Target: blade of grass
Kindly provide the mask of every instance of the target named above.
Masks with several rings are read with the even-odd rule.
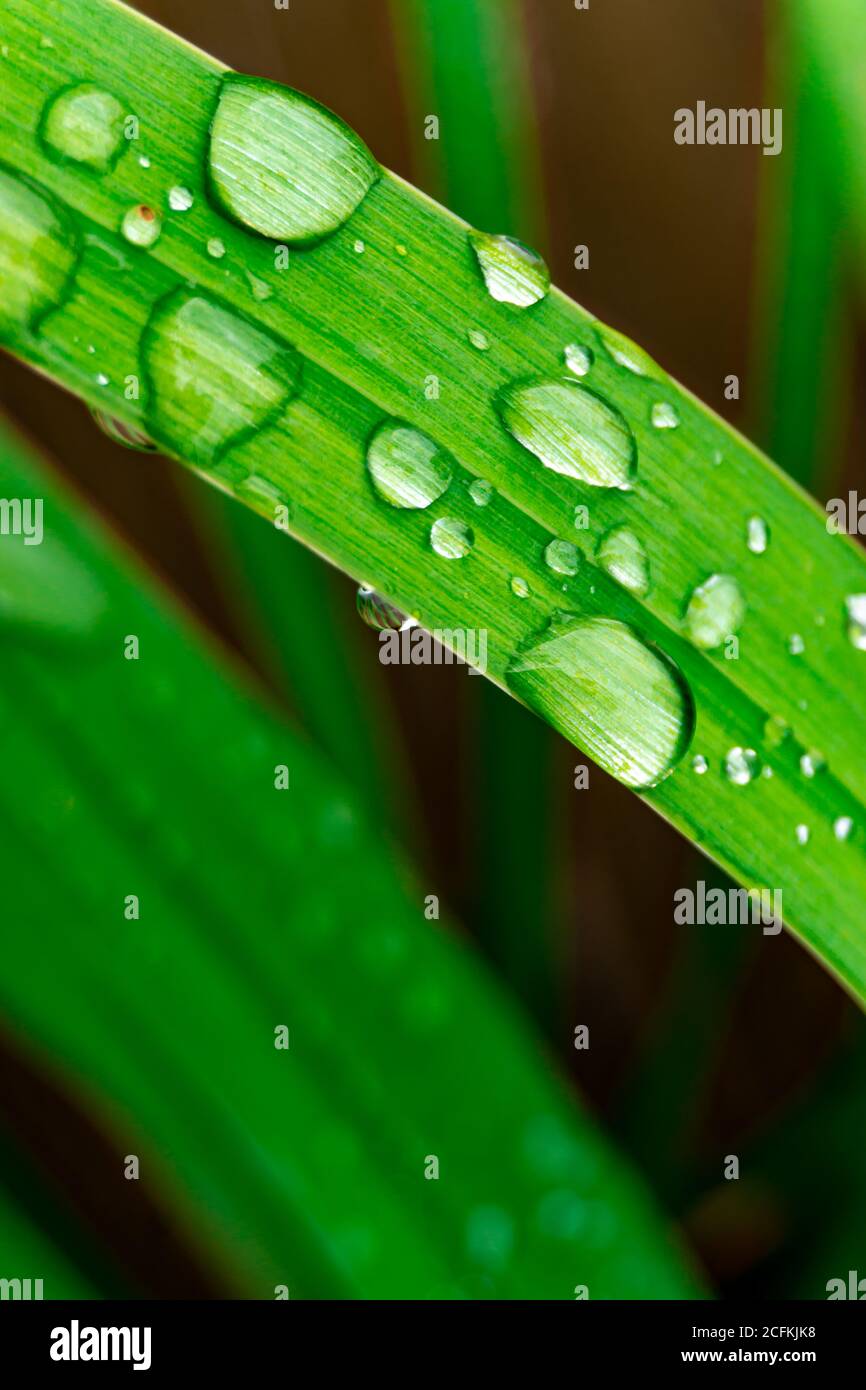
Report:
[[[605,765],[619,772],[634,754],[657,770],[661,746],[683,751],[695,719],[691,748],[707,761],[711,775],[695,776],[686,757],[666,779],[641,794],[741,882],[783,892],[786,921],[857,996],[866,994],[866,942],[861,913],[866,881],[866,769],[856,750],[864,655],[849,639],[845,599],[866,592],[866,560],[847,537],[828,534],[823,515],[789,479],[689,393],[556,291],[530,311],[517,313],[485,292],[464,224],[384,171],[345,224],[325,241],[292,254],[290,271],[278,270],[272,243],[229,221],[209,203],[204,180],[210,124],[223,91],[231,121],[239,103],[265,101],[266,115],[252,115],[243,136],[264,149],[274,138],[271,101],[293,120],[300,98],[227,82],[220,65],[108,0],[77,0],[47,15],[31,0],[10,0],[3,15],[10,54],[0,124],[6,165],[53,191],[58,201],[51,258],[28,259],[27,244],[48,215],[23,185],[6,185],[6,222],[28,274],[10,304],[25,317],[34,275],[51,313],[12,333],[11,349],[90,401],[145,426],[217,483],[273,519],[275,496],[292,499],[292,530],[308,545],[377,589],[430,630],[487,633],[487,676],[507,689],[518,685],[539,713],[579,744],[610,740]],[[591,486],[543,466],[504,429],[496,401],[529,375],[561,379],[563,350],[571,342],[592,350],[591,389],[569,385],[567,412],[587,430],[576,463],[623,468],[633,442],[640,466],[634,491]],[[89,80],[119,87],[146,135],[147,170],[129,149],[105,177],[55,162],[34,138],[45,107],[65,83]],[[447,497],[426,511],[403,511],[377,498],[363,463],[368,440],[389,415],[426,431],[455,457]],[[687,640],[682,613],[694,589],[715,572],[734,576],[748,610],[736,660],[700,649]],[[563,607],[583,620],[565,645],[607,692],[591,704],[560,665],[518,682],[512,662]],[[653,584],[643,598],[625,590],[593,559],[602,537],[622,523],[634,530],[649,553]],[[116,229],[146,195],[162,206],[171,186],[191,189],[194,207],[173,216],[146,255],[125,246]],[[588,507],[584,564],[571,582],[542,562],[548,541],[573,535],[575,505]],[[447,516],[475,530],[469,558],[448,561],[431,545],[430,523]],[[731,747],[753,749],[774,774],[745,786],[722,772]],[[282,230],[286,210],[252,192],[244,216]],[[257,362],[278,349],[261,329],[298,349],[302,361],[277,356],[277,378],[259,375]],[[567,428],[557,420],[541,449],[564,450],[559,467],[576,466]],[[759,555],[745,545],[749,517],[765,521],[773,542]],[[496,501],[477,510],[467,492],[475,475],[495,485]],[[800,754],[819,748],[829,763],[818,778],[803,776]],[[238,401],[238,351],[244,365],[242,399],[260,426],[250,433]],[[330,209],[347,190],[344,176],[319,190]],[[55,279],[69,263],[72,240],[78,247],[70,294]],[[193,377],[183,334],[203,332]],[[358,148],[342,134],[348,167],[369,170]],[[131,375],[144,385],[139,401],[127,400],[121,384]],[[216,426],[229,452],[202,457]],[[844,841],[833,832],[841,817],[851,818],[855,832]],[[680,671],[682,687],[651,651],[655,647]],[[468,332],[484,332],[492,350],[479,353]],[[780,721],[794,733],[778,748],[772,736]],[[219,235],[227,255],[215,260],[206,247]],[[666,693],[640,702],[656,678]],[[226,369],[217,362],[218,344],[233,354]],[[440,383],[438,398],[424,393],[432,374]],[[282,407],[297,370],[299,393]],[[527,578],[525,598],[509,582]]]
[[[31,1297],[37,1297],[34,1281],[42,1281],[41,1296],[45,1299],[85,1299],[97,1297],[96,1292],[87,1280],[43,1231],[21,1211],[5,1190],[0,1185],[0,1279],[31,1281]]]

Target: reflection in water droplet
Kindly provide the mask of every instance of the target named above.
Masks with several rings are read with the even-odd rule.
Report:
[[[844,841],[849,838],[853,829],[853,821],[851,817],[847,816],[840,816],[834,822],[834,834],[837,840]]]
[[[486,479],[477,478],[473,480],[469,487],[469,494],[475,504],[480,507],[487,506],[491,500],[494,494],[494,489],[492,484]]]
[[[680,422],[678,414],[669,403],[662,402],[653,404],[651,412],[651,421],[653,426],[658,429],[675,429],[679,427]]]
[[[665,375],[649,355],[622,333],[606,325],[599,323],[595,326],[599,337],[607,353],[617,364],[637,375],[664,380]]]
[[[78,240],[68,213],[46,193],[0,166],[0,339],[7,339],[37,328],[43,316],[63,301],[70,287],[79,252]]]
[[[388,420],[376,428],[369,442],[366,457],[367,469],[376,492],[387,502],[398,508],[421,509],[428,507],[445,493],[451,483],[455,463],[451,455],[428,436],[413,427],[398,420]]]
[[[522,700],[624,784],[639,788],[654,786],[669,774],[684,755],[693,734],[694,718],[690,692],[679,670],[661,653],[647,644],[629,626],[609,618],[563,620],[552,624],[513,658],[506,673],[507,684]]]
[[[106,596],[94,573],[51,531],[43,528],[42,501],[29,504],[37,513],[24,514],[26,528],[23,534],[4,536],[0,542],[0,628],[11,627],[19,634],[60,638],[89,636],[97,628],[107,608]],[[25,544],[25,535],[36,535],[37,514],[42,541],[38,544]]]
[[[563,353],[565,363],[569,371],[574,375],[580,377],[585,376],[593,366],[594,357],[590,349],[578,344],[568,344]]]
[[[849,641],[859,650],[866,650],[866,594],[847,595],[845,602],[848,620],[848,626],[847,630]]]
[[[80,83],[64,89],[46,104],[41,120],[39,133],[50,157],[81,164],[99,173],[105,173],[113,166],[122,148],[124,111],[119,101],[109,92],[92,83]]]
[[[406,621],[404,614],[392,604],[383,598],[370,587],[362,585],[357,589],[356,602],[357,610],[363,621],[367,626],[377,631],[400,630]]]
[[[474,542],[474,535],[470,527],[457,518],[445,517],[437,520],[431,528],[430,539],[433,550],[442,557],[450,560],[464,558],[472,549]]]
[[[544,554],[545,562],[550,569],[556,573],[568,576],[572,576],[577,573],[580,561],[580,553],[577,547],[570,542],[559,539],[554,539],[546,546]]]
[[[707,650],[715,649],[738,631],[745,617],[746,605],[736,580],[729,575],[715,574],[695,588],[690,598],[684,620],[688,636],[695,645]]]
[[[522,577],[518,576],[512,576],[510,583],[510,587],[513,594],[520,599],[528,598],[530,591],[527,581]]]
[[[488,293],[497,301],[523,308],[529,307],[544,299],[550,289],[550,274],[544,261],[534,250],[511,238],[472,231],[468,236],[481,270]]]
[[[754,514],[747,520],[747,546],[751,553],[758,554],[763,554],[767,549],[769,542],[769,529],[764,519]]]
[[[143,359],[151,387],[149,424],[152,434],[197,465],[211,467],[227,448],[242,442],[273,421],[300,387],[302,361],[295,351],[233,310],[205,297],[176,290],[156,306],[143,337]]]
[[[505,387],[497,397],[496,407],[505,426],[515,439],[552,471],[596,487],[629,489],[636,471],[636,445],[630,428],[620,413],[590,390],[575,383],[529,378]]]
[[[95,422],[103,432],[114,442],[128,449],[143,452],[155,452],[157,447],[153,440],[142,431],[126,422],[103,411],[94,409],[91,413]]]
[[[757,777],[762,769],[757,753],[753,749],[737,746],[730,749],[726,756],[724,766],[725,774],[729,781],[739,786],[747,785]]]
[[[611,529],[600,541],[597,552],[597,557],[602,568],[617,582],[635,595],[644,596],[649,592],[651,581],[650,566],[644,547],[635,533],[625,526],[618,526]]]
[[[231,74],[224,78],[214,119],[207,158],[211,195],[223,211],[239,223],[267,237],[297,245],[311,244],[331,234],[350,218],[380,175],[379,166],[358,136],[334,114],[299,92],[267,81]]]
[[[189,189],[183,186],[175,185],[169,190],[168,197],[169,206],[173,211],[180,212],[188,211],[193,205],[194,200],[193,195]]]
[[[161,235],[162,223],[158,214],[150,205],[138,204],[128,210],[122,219],[121,226],[122,235],[131,244],[140,248],[148,248],[155,244]]]

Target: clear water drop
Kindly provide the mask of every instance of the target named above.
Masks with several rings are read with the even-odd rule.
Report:
[[[494,494],[494,489],[492,484],[488,480],[481,478],[476,478],[471,483],[469,487],[469,494],[473,502],[480,507],[486,507],[490,502]]]
[[[37,329],[42,318],[65,299],[71,286],[79,254],[79,242],[73,225],[66,211],[41,189],[0,166],[0,339],[7,340]]]
[[[156,306],[143,337],[143,357],[150,388],[149,427],[154,436],[194,463],[210,468],[230,446],[241,443],[274,421],[299,388],[303,364],[296,351],[227,306],[201,295],[191,295],[182,289],[174,291]]]
[[[440,557],[451,560],[464,558],[469,554],[474,544],[474,535],[471,528],[458,519],[450,517],[439,518],[433,525],[430,534],[430,542],[433,549]]]
[[[471,345],[480,351],[488,351],[490,347],[490,343],[488,338],[482,331],[475,329],[470,329],[467,334],[468,339]]]
[[[368,444],[366,458],[367,470],[377,494],[393,506],[406,509],[422,509],[428,507],[445,493],[451,483],[455,466],[452,456],[427,435],[412,426],[397,420],[388,420],[376,428]]]
[[[601,566],[615,581],[634,594],[642,597],[648,593],[651,585],[651,575],[649,561],[643,544],[634,532],[625,525],[613,527],[601,540],[597,550],[597,557]]]
[[[364,241],[360,239],[356,239],[353,244],[353,249],[356,255],[364,255],[366,248]]]
[[[264,302],[272,297],[273,291],[269,285],[259,277],[254,274],[247,268],[245,273],[253,298],[258,302]]]
[[[168,203],[171,210],[178,212],[185,212],[192,208],[194,201],[193,193],[187,188],[179,185],[175,185],[169,190],[168,197]]]
[[[866,594],[854,594],[846,597],[845,602],[848,621],[847,631],[849,640],[857,650],[866,650]]]
[[[122,149],[123,137],[124,108],[114,95],[93,83],[80,83],[63,89],[47,103],[43,111],[39,131],[42,142],[50,156],[59,161],[69,161],[82,165],[103,174],[112,168]]]
[[[527,308],[543,300],[550,291],[550,274],[544,261],[535,251],[516,240],[506,236],[498,236],[473,231],[468,235],[488,292],[496,301],[523,308]]]
[[[729,750],[725,758],[724,769],[727,779],[734,784],[740,786],[748,785],[759,776],[761,769],[760,759],[754,749],[735,746]]]
[[[553,539],[547,545],[544,552],[545,562],[549,569],[560,575],[573,576],[578,572],[581,557],[578,549],[573,543],[559,539]]]
[[[802,823],[796,826],[795,830],[795,834],[798,844],[804,846],[809,842],[811,834],[809,826]]]
[[[853,828],[853,821],[851,817],[847,816],[840,816],[834,822],[833,827],[835,838],[840,841],[846,841],[851,835]]]
[[[813,749],[802,754],[800,758],[800,769],[803,775],[810,779],[814,778],[817,774],[826,768],[826,760],[822,754],[818,751]]]
[[[745,617],[746,607],[739,585],[733,577],[722,574],[714,574],[695,588],[690,597],[685,615],[685,628],[690,639],[696,646],[708,650],[713,650],[738,631]]]
[[[567,345],[564,350],[563,355],[566,367],[575,376],[582,377],[588,374],[594,362],[594,356],[590,349],[584,346],[572,343]]]
[[[220,259],[224,257],[226,253],[226,249],[222,240],[217,237],[211,237],[207,243],[207,251],[210,256],[215,259]]]
[[[769,749],[777,749],[791,734],[791,729],[787,722],[778,715],[772,715],[766,720],[763,731],[765,740]]]
[[[210,193],[223,212],[242,225],[272,239],[295,245],[310,245],[332,234],[351,217],[380,176],[380,168],[360,138],[338,117],[307,96],[279,84],[230,73],[224,78],[210,133],[207,161]]]
[[[801,655],[805,650],[805,642],[802,636],[798,633],[794,633],[789,636],[787,643],[787,649],[790,654],[796,656]]]
[[[754,554],[763,554],[767,549],[769,542],[769,529],[764,519],[754,514],[747,519],[747,548]]]
[[[136,427],[103,411],[95,409],[91,411],[92,417],[100,430],[114,442],[128,449],[141,452],[155,452],[158,448],[151,438]]]
[[[665,375],[651,357],[647,353],[624,334],[606,325],[598,323],[596,330],[604,348],[613,361],[637,375],[657,379],[664,379]]]
[[[357,610],[363,621],[367,626],[377,631],[394,630],[398,631],[404,626],[406,619],[404,614],[395,606],[382,597],[369,586],[362,585],[357,589],[356,602]]]
[[[145,204],[139,204],[130,208],[125,214],[121,223],[121,233],[128,242],[136,247],[146,249],[154,245],[161,235],[162,221],[155,209]]]
[[[151,167],[151,162],[148,156],[144,155],[139,155],[138,162],[140,167],[146,170]]]
[[[657,429],[675,429],[679,427],[680,421],[677,413],[673,406],[665,402],[654,403],[651,410],[651,424]]]
[[[642,640],[630,626],[609,618],[581,619],[562,615],[515,655],[506,672],[506,681],[514,693],[621,782],[636,789],[654,787],[672,771],[686,752],[694,730],[694,711],[690,692],[680,672],[663,654]]]
[[[623,416],[594,392],[576,383],[530,377],[508,385],[497,395],[496,406],[505,427],[519,443],[552,471],[591,486],[629,490],[636,472],[636,446],[633,434]]]
[[[529,586],[525,578],[518,576],[513,576],[510,581],[510,588],[513,594],[520,599],[524,599],[528,597],[530,593]]]
[[[705,756],[701,754],[696,754],[692,760],[692,767],[694,772],[698,775],[704,775],[708,770],[709,765]]]

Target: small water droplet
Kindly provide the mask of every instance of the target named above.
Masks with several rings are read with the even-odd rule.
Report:
[[[357,610],[363,621],[367,626],[377,631],[400,630],[406,621],[404,614],[392,604],[383,598],[370,587],[362,585],[357,589],[356,602]]]
[[[810,830],[807,824],[801,824],[796,825],[795,834],[798,844],[805,845],[810,841]]]
[[[510,587],[513,594],[520,599],[524,599],[528,597],[530,593],[529,585],[523,577],[517,576],[513,576],[510,581]]]
[[[692,767],[695,773],[699,775],[705,774],[708,770],[709,765],[705,756],[701,754],[696,754],[692,760]]]
[[[279,84],[229,73],[224,79],[211,128],[207,161],[210,192],[221,209],[236,222],[272,239],[300,246],[315,243],[339,229],[354,213],[380,175],[380,168],[362,141],[341,119],[307,96]]]
[[[364,241],[360,239],[356,239],[353,244],[353,250],[358,255],[364,255],[366,248]]]
[[[804,776],[811,779],[815,777],[817,773],[823,770],[826,766],[826,761],[822,754],[816,750],[809,750],[800,756],[800,769]]]
[[[749,551],[755,554],[763,554],[767,549],[769,542],[769,529],[765,521],[760,516],[754,515],[747,520],[747,544]]]
[[[578,572],[580,561],[580,553],[578,549],[573,543],[559,539],[554,539],[549,542],[545,549],[544,556],[545,562],[552,571],[562,575],[573,576]]]
[[[505,427],[520,444],[551,470],[592,486],[628,490],[636,473],[636,444],[628,424],[618,411],[589,389],[571,382],[530,378],[513,383],[502,390],[496,400],[496,407]]]
[[[623,525],[614,527],[603,537],[598,546],[597,555],[600,564],[607,574],[629,591],[639,596],[644,596],[649,592],[651,581],[649,561],[642,543],[632,530]]]
[[[835,838],[840,841],[846,841],[850,836],[853,829],[853,821],[851,817],[847,816],[840,816],[834,822],[833,826]]]
[[[739,786],[748,785],[758,776],[761,770],[761,765],[757,754],[754,749],[735,746],[729,750],[726,756],[724,766],[725,775],[729,781]]]
[[[686,752],[694,730],[694,713],[690,692],[680,672],[663,654],[647,644],[627,624],[608,618],[577,619],[564,617],[552,624],[515,655],[506,672],[506,681],[515,694],[625,785],[638,788],[653,787],[671,772]]]
[[[563,354],[565,363],[569,371],[575,376],[584,377],[590,370],[594,361],[594,356],[590,349],[584,346],[572,343],[567,345]]]
[[[471,483],[469,487],[469,493],[472,500],[478,507],[484,507],[489,504],[494,494],[494,489],[492,484],[488,480],[480,478],[476,478]]]
[[[80,83],[64,89],[48,102],[43,111],[39,131],[41,139],[49,155],[54,159],[79,163],[99,173],[105,173],[113,166],[122,148],[124,111],[119,101],[111,93],[92,83]]]
[[[114,442],[128,449],[143,452],[156,452],[157,446],[144,432],[122,420],[103,411],[94,409],[91,413],[94,420],[103,433],[107,435]]]
[[[680,421],[677,413],[673,406],[665,402],[654,403],[651,410],[651,421],[653,426],[658,429],[675,429],[679,427]]]
[[[139,166],[145,170],[151,168],[151,162],[148,156],[144,155],[140,155],[138,159]]]
[[[207,243],[207,251],[210,256],[215,259],[220,259],[225,256],[226,250],[225,246],[221,239],[217,237],[211,237]]]
[[[7,339],[37,328],[43,316],[63,301],[71,285],[78,257],[78,238],[66,211],[47,194],[27,180],[13,175],[0,166],[0,339]]]
[[[264,302],[272,297],[273,292],[270,286],[264,281],[247,269],[245,273],[249,286],[254,299],[259,302]]]
[[[168,202],[169,206],[173,211],[180,212],[188,211],[193,206],[194,200],[193,194],[188,188],[179,185],[175,185],[169,190],[168,197]]]
[[[684,620],[687,633],[691,641],[697,646],[707,650],[715,649],[738,631],[745,617],[746,607],[739,585],[733,577],[721,574],[714,574],[695,588],[689,600]]]
[[[96,375],[95,379],[97,384],[102,387],[108,386],[110,383],[110,378],[105,373],[101,372]]]
[[[798,633],[793,633],[788,637],[787,648],[789,653],[796,656],[802,654],[805,650],[805,642],[802,636]]]
[[[192,462],[210,468],[231,445],[243,442],[275,419],[299,388],[303,363],[296,351],[231,309],[203,296],[177,289],[156,306],[143,337],[144,362],[150,384],[149,426],[156,440],[163,440]]]
[[[128,210],[122,219],[121,228],[122,235],[131,244],[140,248],[150,248],[160,237],[162,226],[161,219],[156,211],[148,205],[138,204]]]
[[[377,427],[368,444],[366,459],[368,472],[376,492],[386,501],[397,508],[420,509],[428,507],[445,493],[451,483],[455,463],[451,455],[428,436],[412,426],[397,420],[389,420]]]
[[[397,255],[401,257],[405,257],[408,255],[408,251],[405,245],[401,243],[397,243],[394,248]]]
[[[849,641],[859,650],[866,650],[866,594],[861,593],[847,596],[845,602],[848,619],[848,626],[847,630]]]
[[[718,467],[724,462],[724,456],[721,450],[716,449],[711,456],[711,463],[713,467]]]
[[[768,747],[772,749],[778,748],[791,734],[790,727],[784,719],[777,715],[771,715],[764,724],[764,737]]]
[[[550,274],[544,261],[535,251],[516,240],[505,236],[498,236],[472,231],[468,236],[481,270],[487,290],[494,300],[523,308],[527,308],[543,300],[550,291]]]
[[[474,535],[471,528],[458,519],[450,517],[439,518],[433,525],[430,534],[430,542],[433,549],[439,556],[450,560],[463,558],[469,554],[474,544]]]
[[[624,334],[606,325],[598,323],[596,330],[604,348],[610,357],[619,365],[637,375],[650,378],[663,379],[665,375],[651,357],[647,353]]]
[[[485,334],[481,331],[476,329],[470,329],[467,334],[468,339],[472,346],[481,351],[485,351],[489,350],[490,344],[489,340]]]

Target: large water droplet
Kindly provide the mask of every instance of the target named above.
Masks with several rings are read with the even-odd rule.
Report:
[[[428,436],[402,421],[390,420],[377,427],[368,444],[366,462],[374,488],[381,497],[395,507],[411,509],[425,509],[444,494],[452,481],[454,461],[451,455]]]
[[[63,300],[70,287],[78,256],[78,239],[66,212],[44,192],[0,166],[0,337],[6,339],[38,326],[40,319]]]
[[[92,83],[80,83],[64,89],[45,105],[40,126],[40,136],[50,156],[55,159],[73,161],[101,173],[107,172],[114,164],[122,148],[124,113],[122,105],[111,93]]]
[[[730,576],[715,574],[694,589],[689,601],[685,616],[685,626],[689,637],[694,644],[706,650],[717,648],[730,636],[737,632],[745,617],[746,605],[736,580]]]
[[[243,442],[276,418],[300,386],[302,361],[295,351],[235,311],[205,297],[176,290],[157,305],[145,331],[142,352],[151,390],[149,422],[152,433],[192,462],[210,467],[229,446]]]
[[[142,452],[155,452],[157,447],[153,440],[142,431],[122,420],[103,411],[94,409],[91,413],[94,420],[103,433],[107,435],[114,442],[126,448]]]
[[[612,528],[601,540],[596,554],[601,566],[615,581],[634,594],[642,596],[649,592],[651,579],[649,561],[642,543],[631,529],[623,525]]]
[[[184,212],[192,208],[194,201],[194,197],[191,191],[184,186],[178,185],[174,185],[169,191],[167,198],[170,209],[177,212]]]
[[[404,614],[370,587],[363,585],[358,588],[356,598],[357,611],[366,625],[376,631],[400,630],[406,621]]]
[[[565,363],[569,371],[577,377],[585,376],[591,368],[594,360],[593,354],[589,348],[578,344],[569,344],[565,347],[563,355]]]
[[[622,333],[606,325],[599,323],[594,326],[608,355],[619,365],[637,375],[657,379],[664,379],[665,375],[648,353]]]
[[[380,175],[380,168],[363,142],[342,120],[312,99],[284,86],[230,73],[224,80],[212,125],[208,157],[210,192],[223,211],[240,224],[265,236],[297,245],[311,244],[333,233],[352,215]]]
[[[106,609],[106,595],[94,575],[76,555],[53,533],[46,531],[39,544],[28,545],[21,536],[4,536],[0,542],[0,626],[10,626],[23,633],[51,637],[81,637],[89,635],[98,625]]]
[[[724,767],[726,778],[736,785],[748,785],[760,774],[761,764],[757,754],[753,749],[737,746],[730,749],[726,755]]]
[[[128,209],[121,222],[121,233],[130,244],[140,248],[146,249],[154,245],[161,235],[162,221],[156,210],[146,204],[138,204]]]
[[[672,405],[666,402],[656,402],[651,409],[651,423],[657,429],[675,429],[679,427],[680,422],[678,414]]]
[[[516,240],[505,236],[496,236],[474,231],[468,234],[489,294],[497,301],[523,308],[530,307],[545,298],[550,289],[550,274],[545,262],[535,251]]]
[[[552,471],[596,487],[628,489],[636,472],[636,444],[630,428],[620,413],[587,388],[571,382],[530,378],[510,384],[498,394],[496,406],[504,425],[518,441]]]
[[[460,559],[469,554],[474,544],[474,535],[471,528],[457,518],[445,517],[437,520],[431,528],[430,539],[432,547],[437,554],[446,559]]]
[[[479,478],[475,478],[471,483],[469,487],[469,494],[475,504],[480,507],[484,507],[489,504],[494,494],[494,489],[492,484],[487,479]]]
[[[665,656],[644,642],[630,627],[611,618],[552,622],[544,632],[514,657],[505,675],[509,685],[519,697],[621,782],[636,789],[654,786],[670,773],[685,753],[693,733],[694,717],[690,693],[681,674]]]
[[[580,560],[580,551],[573,543],[559,539],[554,539],[546,546],[544,554],[545,562],[550,569],[556,573],[567,576],[574,576],[578,571]]]

